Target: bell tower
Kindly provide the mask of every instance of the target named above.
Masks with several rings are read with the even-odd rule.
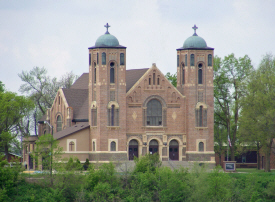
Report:
[[[115,160],[123,160],[127,157],[126,146],[126,47],[119,45],[119,42],[117,38],[109,33],[110,26],[108,23],[103,27],[106,27],[106,32],[95,41],[95,46],[89,48],[89,121],[91,129],[90,136],[90,161],[105,161],[110,159]]]
[[[197,35],[196,30],[199,28],[194,24],[194,34],[186,39],[182,47],[177,50],[177,88],[186,98],[186,108],[188,116],[186,122],[186,161],[202,161],[211,162],[215,161],[214,144],[214,104],[213,71],[213,62],[214,48],[208,47],[205,40]]]

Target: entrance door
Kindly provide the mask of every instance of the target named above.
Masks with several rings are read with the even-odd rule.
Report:
[[[33,168],[33,158],[30,154],[29,156],[29,169],[32,170]]]
[[[158,142],[155,140],[151,140],[149,144],[149,154],[159,153],[158,152]]]
[[[177,141],[176,140],[172,140],[171,142],[170,140],[169,147],[169,156],[170,160],[174,160],[178,161],[179,159],[179,146]]]
[[[137,140],[134,140],[134,139],[130,141],[129,144],[129,160],[134,160],[134,157],[138,157],[138,144]]]

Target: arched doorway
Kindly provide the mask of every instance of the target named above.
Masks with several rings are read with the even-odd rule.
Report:
[[[157,140],[151,140],[149,144],[149,154],[159,153],[158,152],[158,144]]]
[[[177,160],[178,162],[179,158],[179,146],[178,141],[174,140],[172,140],[171,142],[170,140],[169,147],[169,156],[170,160]]]
[[[134,157],[138,157],[138,144],[137,140],[134,139],[130,141],[129,144],[129,160],[134,160]]]

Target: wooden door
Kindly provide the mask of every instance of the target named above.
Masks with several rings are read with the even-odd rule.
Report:
[[[172,140],[171,142],[170,140],[169,147],[169,156],[170,160],[174,160],[178,161],[179,159],[179,146],[177,141],[176,140]]]
[[[158,143],[156,140],[151,140],[149,144],[149,154],[159,153],[158,152],[158,146],[159,148]]]
[[[134,160],[134,157],[138,157],[138,142],[135,140],[131,140],[129,143],[129,149],[128,153],[129,157],[129,160]]]

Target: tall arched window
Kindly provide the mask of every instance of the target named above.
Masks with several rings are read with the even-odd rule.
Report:
[[[94,61],[94,83],[96,83],[96,63]]]
[[[97,64],[99,64],[98,60],[99,58],[99,54],[97,52]]]
[[[75,151],[75,145],[73,141],[72,140],[69,144],[69,151]]]
[[[212,66],[212,55],[210,53],[208,56],[208,66]]]
[[[177,67],[179,67],[179,55],[177,55]]]
[[[115,66],[114,62],[111,62],[110,65],[110,83],[115,83],[115,75],[114,66]]]
[[[194,61],[195,60],[194,56],[195,58],[194,54],[191,54],[190,57],[190,66],[194,66]]]
[[[57,116],[56,124],[57,126],[56,131],[58,132],[62,130],[62,120],[60,115]]]
[[[204,150],[204,143],[203,142],[199,142],[199,152],[203,152]]]
[[[120,65],[124,65],[125,64],[124,53],[120,53]]]
[[[203,82],[203,75],[202,64],[199,64],[198,69],[198,84],[202,84]]]
[[[106,53],[104,51],[102,54],[102,65],[106,65]]]
[[[92,148],[94,152],[95,150],[95,142],[93,140],[93,148]]]
[[[89,67],[91,64],[91,54],[89,52]]]
[[[185,84],[185,67],[183,63],[182,66],[182,84]]]
[[[152,126],[157,126],[162,125],[162,106],[160,102],[156,99],[151,99],[147,104],[147,125]]]
[[[112,105],[111,110],[111,126],[114,126],[115,112],[115,105]]]
[[[200,106],[199,111],[199,127],[202,127],[203,125],[203,106]]]
[[[185,64],[187,67],[187,53],[185,56]]]
[[[114,141],[112,141],[110,146],[111,150],[112,151],[116,151],[116,142]]]

